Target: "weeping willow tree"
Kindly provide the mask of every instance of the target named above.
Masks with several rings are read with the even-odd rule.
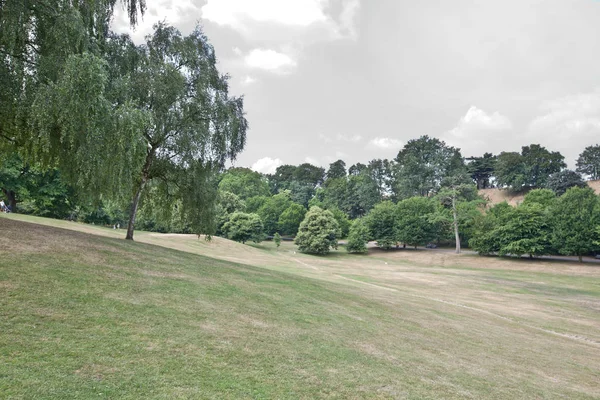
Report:
[[[191,219],[196,232],[211,233],[214,192],[214,172],[223,168],[226,161],[234,159],[244,146],[247,126],[243,111],[243,99],[228,96],[228,77],[217,72],[215,51],[199,28],[185,38],[174,28],[159,23],[145,45],[136,47],[128,37],[112,35],[108,28],[116,0],[54,0],[26,1],[0,0],[0,50],[2,58],[0,81],[8,90],[1,92],[0,123],[1,150],[18,151],[29,161],[49,168],[58,167],[67,181],[89,198],[129,199],[131,207],[127,238],[132,239],[138,207],[142,199],[153,197],[157,203],[177,201],[181,206],[179,213]],[[127,7],[132,25],[145,6],[144,0],[128,0],[122,2]],[[146,196],[142,195],[149,184],[154,189]]]
[[[247,125],[243,110],[243,98],[231,97],[228,92],[228,77],[218,72],[214,50],[199,27],[193,33],[185,37],[175,28],[162,24],[157,24],[153,35],[147,38],[147,43],[138,49],[138,65],[131,74],[129,84],[130,102],[136,111],[143,113],[137,126],[142,128],[138,140],[146,150],[141,162],[134,170],[131,207],[126,239],[132,239],[137,211],[144,190],[149,183],[160,189],[156,191],[165,202],[175,198],[180,198],[184,214],[189,217],[196,232],[211,233],[214,228],[212,214],[215,191],[214,172],[222,169],[227,160],[234,160],[245,144]]]
[[[115,8],[119,4],[126,8],[131,25],[135,25],[139,16],[145,11],[145,0],[25,0],[0,0],[0,105],[0,154],[19,154],[26,163],[50,170],[59,167],[75,186],[99,193],[108,186],[107,181],[117,183],[119,174],[95,174],[97,170],[109,171],[112,164],[105,165],[102,155],[107,153],[105,143],[112,144],[117,134],[119,140],[127,140],[127,135],[142,117],[139,113],[133,113],[123,104],[114,105],[106,95],[110,80],[103,57],[110,36],[109,25]]]

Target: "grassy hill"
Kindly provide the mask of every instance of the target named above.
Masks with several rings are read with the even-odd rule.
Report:
[[[0,398],[104,398],[137,399],[212,398],[216,399],[337,398],[481,399],[550,398],[590,399],[600,397],[600,267],[550,262],[529,263],[425,251],[372,251],[368,257],[348,255],[340,251],[325,258],[296,254],[293,244],[285,243],[278,251],[272,243],[248,247],[218,238],[209,243],[190,235],[164,235],[139,232],[134,243],[117,238],[124,232],[59,221],[4,215],[0,217]],[[18,219],[62,226],[66,229],[23,222]]]

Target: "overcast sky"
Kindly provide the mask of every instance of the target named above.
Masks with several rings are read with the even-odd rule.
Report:
[[[165,20],[187,34],[199,22],[216,50],[221,71],[230,74],[232,94],[245,96],[245,108],[250,126],[246,148],[235,164],[270,173],[279,165],[307,162],[325,166],[341,157],[349,165],[377,158],[393,158],[407,141],[425,134],[440,138],[461,149],[464,156],[481,155],[485,152],[518,151],[524,144],[539,143],[566,156],[570,168],[583,148],[600,142],[600,0],[405,0],[147,0],[148,10],[141,24],[131,35],[140,43],[156,21]],[[114,28],[122,32],[128,24],[120,9],[114,19]]]

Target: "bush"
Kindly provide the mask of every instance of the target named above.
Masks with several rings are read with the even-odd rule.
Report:
[[[312,254],[327,254],[331,248],[337,249],[337,235],[339,227],[332,213],[329,211],[313,206],[308,212],[300,225],[298,233],[295,242],[301,252]]]
[[[370,235],[368,227],[363,219],[355,220],[350,229],[347,246],[346,247],[347,252],[352,253],[367,253],[367,245]]]

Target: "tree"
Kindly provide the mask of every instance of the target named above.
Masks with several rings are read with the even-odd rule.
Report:
[[[567,166],[564,160],[564,156],[558,152],[551,152],[538,144],[530,144],[532,145],[522,147],[521,155],[522,155],[525,166],[527,180],[526,184],[531,187],[544,187],[550,175],[551,175],[560,171]]]
[[[217,201],[215,213],[216,219],[216,234],[223,234],[222,227],[229,219],[231,214],[235,212],[244,212],[246,208],[245,202],[239,198],[236,194],[225,191],[219,191],[217,195]]]
[[[139,50],[140,61],[131,82],[132,100],[138,109],[143,110],[149,118],[138,138],[145,150],[142,166],[136,170],[134,190],[126,239],[132,239],[137,210],[143,190],[149,181],[160,180],[164,184],[165,192],[169,192],[171,185],[179,188],[183,208],[189,210],[188,216],[198,230],[202,228],[199,209],[212,209],[215,190],[208,190],[211,175],[222,168],[227,160],[233,160],[244,147],[247,125],[243,110],[243,98],[229,97],[227,77],[218,73],[214,50],[200,29],[196,28],[189,36],[183,37],[175,28],[159,23],[155,28],[155,32]]]
[[[431,221],[431,217],[435,212],[436,206],[431,198],[419,197],[413,197],[397,203],[398,235],[398,240],[402,243],[415,246],[415,248],[419,245],[424,245],[431,241],[435,238],[435,226]]]
[[[356,218],[364,216],[370,210],[381,200],[377,184],[369,174],[366,169],[364,172],[357,175],[351,175],[348,179],[343,211],[344,209],[346,211],[350,218]]]
[[[495,176],[498,187],[507,187],[516,191],[523,189],[527,182],[527,175],[526,168],[521,155],[517,152],[502,152],[497,156],[497,160],[495,168]]]
[[[496,253],[500,251],[501,245],[496,231],[503,226],[509,221],[513,208],[506,202],[499,203],[488,209],[486,214],[478,216],[474,220],[474,233],[468,242],[471,249],[482,255],[488,255]]]
[[[523,205],[539,204],[540,205],[547,209],[547,208],[551,207],[556,200],[556,193],[549,189],[533,189],[524,196]]]
[[[455,240],[455,251],[458,255],[461,251],[461,245],[460,228],[472,220],[479,212],[477,208],[482,201],[478,196],[476,187],[472,184],[466,183],[468,180],[465,175],[456,175],[447,179],[443,187],[436,196],[442,207],[439,212],[431,219],[438,222],[445,222],[451,224]]]
[[[368,253],[367,244],[370,237],[370,233],[366,223],[364,219],[360,218],[353,221],[348,237],[348,241],[346,247],[347,252],[352,253]]]
[[[349,232],[350,226],[351,226],[351,222],[348,218],[346,214],[342,211],[335,207],[329,208],[328,209],[334,216],[339,227],[339,231],[337,236],[340,238],[346,238]]]
[[[600,222],[600,218],[599,199],[591,188],[584,188],[574,187],[567,190],[565,194],[558,198],[551,210],[552,241],[553,245],[561,254],[578,256],[580,263],[582,260],[582,256],[590,252],[596,248],[594,241],[596,227]]]
[[[349,168],[348,173],[351,176],[360,174],[367,170],[368,167],[364,164],[360,163],[356,163]]]
[[[367,168],[369,174],[378,187],[379,197],[382,200],[390,197],[392,193],[393,176],[394,166],[393,162],[386,159],[375,159],[370,161]]]
[[[373,239],[376,240],[378,247],[385,249],[389,249],[394,246],[395,246],[398,241],[398,226],[396,209],[396,205],[389,201],[384,201],[384,202],[377,204],[369,213],[366,218],[366,223]]]
[[[296,235],[298,230],[299,226],[303,220],[307,211],[304,207],[296,203],[291,203],[288,208],[283,211],[279,217],[278,221],[278,225],[281,232],[285,235]]]
[[[346,173],[346,165],[344,161],[342,160],[337,160],[329,165],[329,168],[326,175],[327,179],[327,180],[332,179],[345,178],[347,174]]]
[[[268,196],[270,193],[267,181],[260,173],[253,171],[248,168],[230,168],[222,175],[219,184],[219,190],[233,193],[240,197],[240,199],[245,200],[251,197],[262,196]]]
[[[410,140],[398,154],[396,158],[396,180],[394,186],[395,193],[400,200],[414,196],[427,196],[435,193],[440,187],[442,181],[445,177],[453,175],[464,169],[464,164],[459,149],[447,145],[441,140],[424,135],[417,139]]]
[[[230,217],[228,222],[223,225],[223,230],[228,238],[245,244],[246,241],[251,240],[258,244],[263,238],[263,226],[260,217],[256,214],[249,214],[241,212],[235,212]]]
[[[485,189],[491,187],[491,180],[494,174],[496,160],[496,156],[486,152],[482,157],[473,157],[467,158],[468,164],[466,165],[467,171],[476,184],[478,189]]]
[[[600,145],[596,144],[596,145],[586,147],[582,153],[579,156],[576,162],[577,167],[576,171],[582,174],[589,176],[590,179],[595,180],[600,179]]]
[[[339,227],[332,213],[315,206],[308,211],[305,218],[301,224],[295,242],[301,252],[312,254],[327,254],[331,248],[337,249],[337,234]]]
[[[551,245],[550,241],[551,233],[548,216],[545,208],[542,204],[530,202],[511,210],[504,224],[498,227],[494,232],[500,245],[497,253],[502,256],[506,255],[510,255],[519,257],[524,254],[528,254],[532,257],[547,254],[551,251]]]
[[[558,196],[560,196],[566,192],[568,188],[574,187],[578,187],[583,188],[588,186],[583,180],[580,174],[576,172],[571,170],[566,169],[550,175],[546,183],[546,187],[554,192]]]
[[[257,213],[261,218],[264,224],[265,233],[268,235],[272,235],[280,229],[279,224],[280,217],[284,211],[290,207],[293,203],[290,197],[290,191],[284,191],[267,199],[266,199],[263,205],[258,209]]]
[[[538,144],[532,144],[528,146],[523,146],[520,154],[515,152],[503,152],[498,156],[495,171],[497,182],[499,186],[508,187],[513,190],[518,191],[528,187],[545,187],[547,181],[550,175],[557,172],[566,167],[563,156],[558,152],[551,152]]]
[[[277,248],[279,248],[281,244],[282,239],[279,233],[277,231],[273,237],[273,242],[275,243]]]

